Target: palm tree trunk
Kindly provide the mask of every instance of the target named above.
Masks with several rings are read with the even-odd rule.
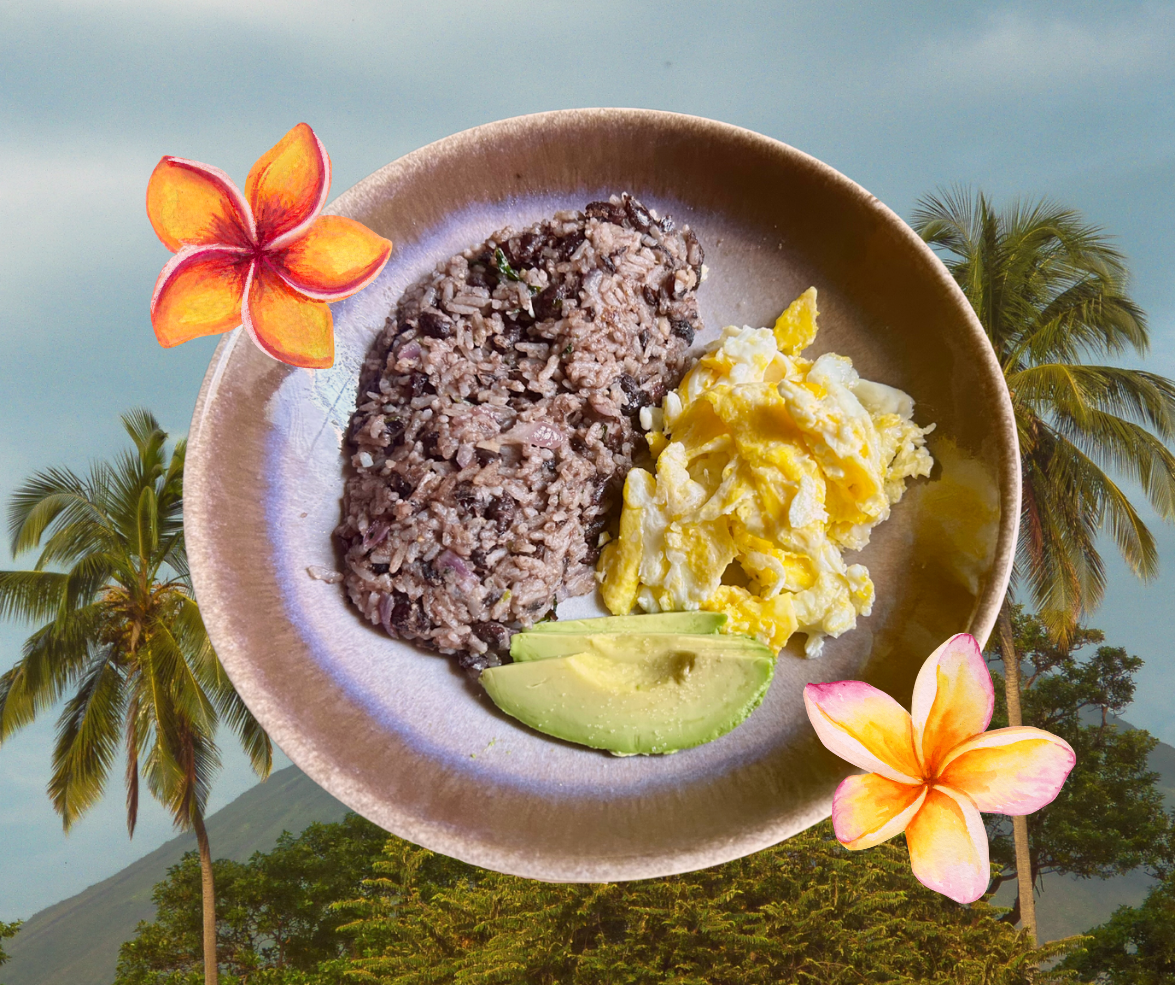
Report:
[[[215,904],[215,891],[210,844],[200,811],[196,808],[193,812],[193,825],[197,838],[201,866],[203,905],[203,948],[205,985],[217,985],[218,977]]]
[[[1026,816],[1014,816],[1012,820],[1018,885],[1019,909],[1023,928],[1027,931],[1034,946],[1037,941],[1037,928],[1027,820]],[[1016,727],[1023,725],[1020,701],[1020,673],[1019,656],[1015,648],[1009,601],[1005,600],[998,619],[998,626],[1005,676],[1007,712],[1009,726]]]

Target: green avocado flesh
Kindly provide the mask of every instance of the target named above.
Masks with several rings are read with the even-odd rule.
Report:
[[[630,633],[601,633],[586,635],[523,632],[515,635],[511,641],[510,656],[517,663],[587,653],[618,658],[641,655],[656,656],[663,652],[687,651],[694,652],[701,648],[707,651],[773,658],[775,654],[766,646],[748,636],[726,635],[703,636],[671,633],[634,634]]]
[[[696,612],[675,612],[603,617],[598,618],[541,622],[528,629],[526,633],[563,633],[574,634],[597,633],[655,633],[710,634],[717,633],[728,619],[724,613],[694,611]]]
[[[621,754],[668,753],[702,744],[725,734],[742,722],[762,701],[774,672],[775,659],[758,644],[746,651],[709,645],[707,640],[692,637],[690,649],[664,646],[640,653],[642,637],[629,637],[630,652],[603,653],[598,649],[573,655],[514,663],[485,670],[479,678],[497,707],[540,732],[568,741]]]

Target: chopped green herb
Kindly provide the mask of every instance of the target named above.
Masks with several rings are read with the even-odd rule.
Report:
[[[521,275],[512,267],[502,249],[499,247],[495,249],[494,258],[495,265],[500,274],[508,280],[512,281],[526,283]],[[539,292],[539,288],[532,285],[526,284],[531,295],[535,295]]]
[[[604,424],[602,428],[601,440],[606,440],[608,431],[608,425]]]
[[[572,354],[574,350],[573,344],[569,343],[565,348],[563,352],[565,356]]]

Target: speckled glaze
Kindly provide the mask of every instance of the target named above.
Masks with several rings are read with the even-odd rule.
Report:
[[[819,745],[802,708],[803,684],[852,678],[869,681],[907,704],[920,663],[947,635],[966,630],[985,641],[996,618],[1013,560],[1020,483],[1013,413],[998,365],[977,321],[944,267],[901,220],[869,193],[821,162],[768,137],[709,120],[644,110],[595,109],[542,114],[494,123],[441,140],[390,164],[342,195],[330,210],[358,219],[395,243],[392,259],[373,286],[334,308],[338,358],[331,370],[299,370],[271,361],[238,332],[225,338],[212,360],[193,417],[186,471],[186,530],[193,580],[212,642],[246,703],[289,757],[334,796],[398,836],[480,866],[548,881],[608,881],[658,876],[714,865],[769,846],[829,815],[832,792],[850,768]],[[434,264],[508,223],[520,225],[623,189],[696,230],[706,250],[709,277],[698,293],[708,341],[725,323],[765,324],[811,283],[818,287],[821,332],[813,349],[850,355],[863,376],[900,387],[915,397],[917,421],[938,423],[928,443],[939,464],[929,480],[918,480],[857,560],[868,565],[878,589],[875,611],[813,661],[802,660],[802,638],[783,652],[767,699],[745,724],[713,743],[670,756],[617,758],[544,738],[507,718],[447,659],[391,640],[362,621],[337,586],[309,577],[307,567],[340,564],[330,533],[338,521],[346,459],[341,446],[363,356],[402,290]],[[560,607],[562,617],[601,612],[594,598],[581,598]]]

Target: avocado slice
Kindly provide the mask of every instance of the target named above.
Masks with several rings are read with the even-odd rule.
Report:
[[[610,655],[596,651],[493,667],[482,672],[480,679],[494,703],[504,712],[543,733],[572,742],[621,754],[668,753],[702,744],[731,731],[761,703],[774,673],[775,658],[761,655],[760,644],[740,652],[727,647],[711,647],[704,638],[692,637],[690,649],[665,645],[648,652],[618,650]]]
[[[774,658],[775,654],[767,647],[749,636],[733,635],[702,636],[670,633],[597,633],[589,635],[554,633],[536,634],[524,632],[515,635],[511,642],[510,653],[512,660],[520,662],[546,659],[583,653],[595,653],[603,656],[652,655],[669,651],[689,651],[702,647],[713,651]]]
[[[669,612],[558,621],[545,621],[536,624],[524,632],[531,633],[636,633],[717,634],[728,619],[725,613],[696,611],[686,612]]]

